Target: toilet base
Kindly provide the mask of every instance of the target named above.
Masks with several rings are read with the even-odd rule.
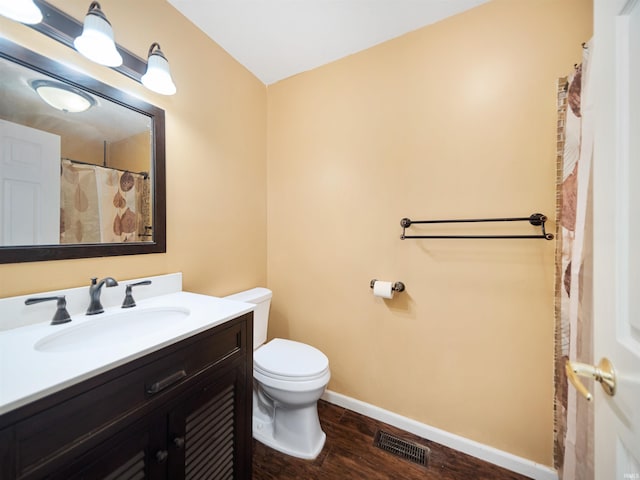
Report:
[[[282,412],[277,409],[275,414],[280,416],[276,422],[262,415],[254,415],[252,421],[253,438],[267,446],[285,454],[298,458],[309,460],[315,459],[323,449],[326,439],[326,434],[321,430],[317,416],[317,410],[315,405],[295,411]],[[297,424],[296,418],[305,417],[309,420],[309,415],[315,416],[315,420],[307,424],[310,428],[299,434],[286,428],[290,420]]]

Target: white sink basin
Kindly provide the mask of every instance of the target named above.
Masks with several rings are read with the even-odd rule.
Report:
[[[159,307],[157,308],[136,308],[112,314],[99,315],[89,318],[83,323],[77,326],[73,325],[66,329],[49,335],[41,339],[34,344],[35,350],[42,352],[67,352],[83,350],[107,349],[123,343],[135,341],[145,336],[156,334],[160,330],[164,330],[176,327],[191,314],[189,309],[177,307]]]

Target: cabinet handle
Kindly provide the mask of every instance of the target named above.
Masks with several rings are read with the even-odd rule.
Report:
[[[168,456],[168,452],[165,450],[159,450],[158,452],[157,450],[155,457],[158,463],[162,463],[166,460]]]
[[[187,376],[186,371],[184,370],[180,370],[150,385],[147,389],[147,393],[152,395],[157,393],[165,389],[181,380]]]
[[[184,447],[185,441],[184,437],[176,437],[175,439],[174,437],[173,443],[176,448],[180,449]]]

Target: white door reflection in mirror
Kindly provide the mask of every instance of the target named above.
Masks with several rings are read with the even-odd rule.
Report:
[[[2,207],[0,211],[0,245],[43,245],[58,244],[60,239],[60,136],[0,119],[0,198]]]

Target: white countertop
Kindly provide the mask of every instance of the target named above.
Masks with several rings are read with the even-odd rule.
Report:
[[[71,329],[77,329],[80,325],[123,312],[121,308],[114,306],[105,308],[105,313],[93,316],[72,315],[72,321],[66,324],[53,326],[45,322],[4,331],[0,331],[0,415],[150,353],[244,314],[254,309],[255,305],[220,298],[186,292],[175,292],[138,301],[136,307],[126,310],[131,313],[149,308],[182,308],[190,310],[190,314],[169,327],[140,336],[124,335],[121,341],[90,349],[72,349],[68,351],[45,352],[36,350],[34,346],[38,341],[49,335]]]

